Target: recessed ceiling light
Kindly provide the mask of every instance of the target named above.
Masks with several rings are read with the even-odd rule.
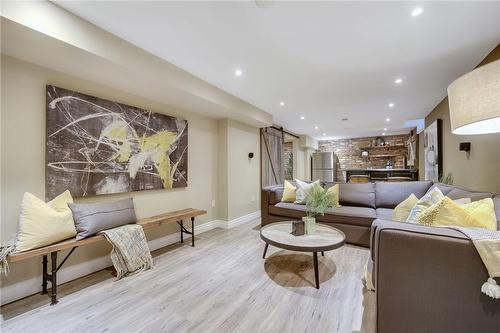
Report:
[[[395,104],[394,103],[390,103],[387,105],[391,108],[395,106]]]
[[[282,100],[280,103],[280,106],[284,106],[285,104],[284,100],[283,102]]]
[[[241,69],[236,69],[234,73],[235,76],[240,77],[242,76],[243,72]]]
[[[303,120],[306,118],[303,116],[301,116],[300,119]]]
[[[386,133],[384,132],[382,134],[384,137]]]
[[[394,83],[396,84],[400,84],[404,81],[403,80],[402,78],[399,78],[395,79]]]
[[[391,119],[390,118],[386,118],[386,122],[390,122]]]
[[[319,130],[317,129],[320,127],[316,126],[314,128],[315,130]]]
[[[387,131],[387,128],[383,128],[383,131]]]
[[[422,7],[416,7],[418,8],[414,8],[411,13],[411,16],[414,17],[421,15],[423,12],[424,11]]]

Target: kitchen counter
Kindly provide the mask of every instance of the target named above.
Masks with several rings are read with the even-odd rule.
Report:
[[[348,183],[351,175],[365,175],[369,176],[371,181],[387,181],[388,177],[406,177],[414,181],[418,179],[418,169],[412,169],[398,168],[388,169],[384,168],[374,169],[367,168],[363,169],[341,169],[342,172],[345,172],[345,178]]]
[[[388,168],[378,168],[380,169],[372,168],[366,168],[364,169],[341,169],[341,171],[382,171],[387,172],[385,171],[390,171],[401,172],[399,171],[408,172],[418,172],[418,170],[416,169],[395,168],[390,169]]]

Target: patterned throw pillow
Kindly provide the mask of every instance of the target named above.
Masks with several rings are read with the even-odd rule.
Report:
[[[318,186],[322,186],[319,184],[319,180],[315,180],[317,181],[311,183],[307,183],[297,179],[295,179],[297,186],[296,195],[296,199],[294,203],[299,204],[305,204],[306,198],[309,193],[312,189],[312,188]]]
[[[284,189],[281,201],[284,202],[294,202],[296,199],[296,188],[293,184],[286,180],[284,182]]]
[[[445,197],[437,203],[433,205],[420,214],[417,219],[417,223],[426,225],[437,226],[448,226],[471,227],[485,228],[491,230],[496,230],[496,220],[494,212],[493,203],[492,199],[489,198],[462,205],[459,205],[448,197]]]
[[[392,218],[393,221],[405,222],[407,219],[412,209],[416,204],[419,200],[416,196],[412,193],[409,197],[400,203],[396,206],[393,213]]]
[[[405,222],[412,223],[417,223],[417,219],[420,214],[428,208],[434,204],[442,200],[444,197],[443,193],[439,189],[437,186],[433,190],[427,193],[421,198],[418,201],[412,209]]]

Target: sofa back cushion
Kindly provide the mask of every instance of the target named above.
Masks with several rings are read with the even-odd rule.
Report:
[[[472,191],[464,189],[451,185],[439,183],[435,183],[437,184],[432,185],[429,191],[430,191],[436,187],[440,189],[443,194],[453,200],[464,198],[471,198],[471,201],[476,201],[481,200],[487,198],[493,198],[494,194],[489,192],[482,192]]]
[[[432,184],[432,181],[413,181],[409,182],[375,182],[375,190],[376,208],[394,208],[406,199],[413,193],[419,199],[427,193]]]
[[[347,206],[369,207],[374,208],[376,207],[375,202],[375,183],[340,183],[339,196],[340,205]]]
[[[283,194],[284,190],[284,186],[282,185],[272,185],[274,186],[269,186],[264,188],[263,190],[265,190],[268,194],[268,203],[269,205],[273,205],[281,201]]]

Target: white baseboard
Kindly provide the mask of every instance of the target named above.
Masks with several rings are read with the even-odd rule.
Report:
[[[104,256],[62,268],[58,273],[58,285],[101,270],[111,266],[112,262],[109,256]],[[24,297],[38,293],[41,289],[41,275],[30,279],[21,281],[1,288],[1,296],[0,301],[1,305],[9,303]],[[260,217],[260,211],[254,212],[229,221],[219,220],[215,220],[195,226],[195,233],[198,234],[217,228],[229,229],[254,220]],[[178,232],[148,241],[148,244],[151,251],[179,242],[180,238],[180,232]],[[186,235],[185,239],[191,238],[191,235]],[[192,229],[186,228],[190,231]]]

